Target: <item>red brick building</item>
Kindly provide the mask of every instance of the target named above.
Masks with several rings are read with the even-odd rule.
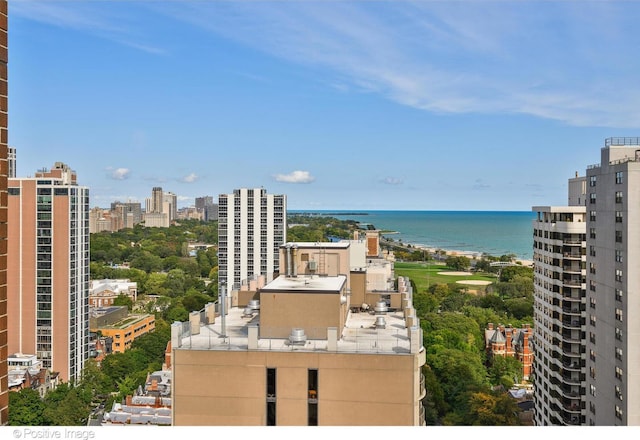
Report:
[[[525,324],[523,328],[517,329],[510,326],[506,326],[500,325],[495,329],[493,323],[489,323],[488,327],[485,331],[485,343],[488,360],[495,356],[514,357],[520,361],[523,365],[523,379],[527,381],[532,372],[533,356],[533,351],[532,340],[533,330],[529,324]]]

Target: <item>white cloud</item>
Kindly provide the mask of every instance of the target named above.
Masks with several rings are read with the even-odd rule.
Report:
[[[194,173],[190,173],[190,174],[182,178],[181,181],[185,183],[192,183],[196,182],[199,178],[199,176],[198,175]]]
[[[640,109],[637,105],[637,71],[640,67],[640,60],[627,57],[640,43],[639,35],[601,28],[602,17],[617,23],[616,30],[631,26],[640,8],[632,2],[554,2],[480,1],[469,2],[413,1],[375,2],[375,8],[368,2],[315,2],[295,1],[278,3],[277,9],[271,2],[190,2],[164,10],[174,17],[277,57],[315,68],[329,87],[339,84],[342,90],[373,92],[405,106],[438,113],[526,114],[579,126],[636,127],[640,120]],[[611,96],[616,97],[616,105],[611,105]]]
[[[294,171],[288,174],[277,174],[274,176],[275,180],[279,182],[290,183],[304,183],[304,184],[313,182],[316,179],[307,171]]]
[[[129,178],[130,174],[130,170],[127,168],[116,168],[108,167],[107,170],[111,174],[109,174],[111,179],[118,180],[125,180]]]
[[[399,185],[404,183],[403,179],[392,177],[388,176],[380,180],[382,183],[390,185]]]

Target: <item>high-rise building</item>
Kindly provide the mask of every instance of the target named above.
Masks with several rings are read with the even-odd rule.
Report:
[[[286,242],[286,196],[269,194],[262,188],[250,189],[236,189],[232,194],[219,194],[219,222],[218,226],[219,244],[219,287],[225,286],[226,290],[238,289],[241,282],[255,275],[264,275],[268,282],[272,280],[275,273],[279,273],[279,248]]]
[[[582,425],[585,420],[585,350],[586,308],[585,304],[586,290],[586,236],[586,230],[584,198],[586,177],[577,177],[569,180],[569,206],[537,206],[532,209],[538,214],[533,223],[534,249],[534,317],[535,325],[534,388],[535,424],[539,426],[554,425]]]
[[[77,185],[76,173],[65,164],[58,161],[51,170],[40,170],[31,178],[9,179],[8,188],[9,223],[8,232],[8,268],[9,326],[12,330],[9,335],[9,352],[14,353],[35,353],[44,367],[59,373],[62,380],[67,381],[78,379],[84,363],[88,357],[89,325],[89,188]]]
[[[171,203],[165,203],[165,194],[161,187],[154,187],[152,190],[152,194],[150,198],[146,198],[144,218],[145,226],[150,227],[169,227],[171,220]],[[171,200],[170,196],[167,200]]]
[[[203,197],[197,197],[195,200],[195,206],[197,210],[203,214],[204,221],[213,221],[218,220],[218,205],[213,202],[213,196],[205,196]]]
[[[12,147],[8,147],[8,157],[7,155],[8,163],[8,178],[15,178],[16,176],[16,149]]]
[[[171,192],[163,193],[162,213],[168,213],[169,223],[177,219],[177,195]]]
[[[111,203],[111,215],[115,222],[113,230],[118,230],[124,228],[132,228],[137,224],[142,222],[142,211],[140,202],[121,202],[117,201]]]
[[[586,401],[588,425],[640,425],[640,347],[636,339],[640,334],[640,241],[640,138],[607,138],[602,149],[600,163],[587,167],[587,247],[587,310],[586,349],[587,385]]]
[[[0,0],[0,425],[6,425],[8,421],[8,371],[7,367],[8,349],[7,341],[8,337],[7,280],[7,186],[8,167],[8,90],[7,72],[8,52],[8,22],[7,18],[8,1]]]

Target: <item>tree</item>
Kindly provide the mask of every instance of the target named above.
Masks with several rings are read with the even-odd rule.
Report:
[[[448,256],[445,261],[446,266],[452,269],[456,270],[463,271],[468,269],[470,265],[470,261],[468,257],[462,256]]]
[[[127,295],[123,293],[120,293],[114,300],[113,305],[116,306],[127,306],[129,313],[132,309],[133,305],[133,300]]]
[[[508,395],[504,393],[500,394],[477,392],[472,394],[469,403],[470,408],[469,415],[470,417],[469,421],[471,425],[492,426],[515,426],[520,425],[518,415],[520,410],[516,402]]]
[[[44,402],[42,401],[38,392],[30,388],[26,388],[16,392],[9,392],[9,425],[14,426],[40,426],[44,424],[43,412],[45,408]]]
[[[182,303],[185,309],[191,311],[197,311],[202,310],[207,303],[212,302],[212,298],[202,293],[198,292],[194,290],[190,290],[182,299]]]
[[[513,357],[507,356],[494,356],[490,362],[490,366],[488,369],[488,374],[489,380],[492,385],[502,385],[507,389],[512,387],[514,383],[521,383],[523,376],[523,368],[522,363]]]

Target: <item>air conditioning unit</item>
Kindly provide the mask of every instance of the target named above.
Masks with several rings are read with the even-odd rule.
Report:
[[[317,262],[313,260],[312,260],[308,262],[308,269],[312,271],[318,270],[317,269]]]

